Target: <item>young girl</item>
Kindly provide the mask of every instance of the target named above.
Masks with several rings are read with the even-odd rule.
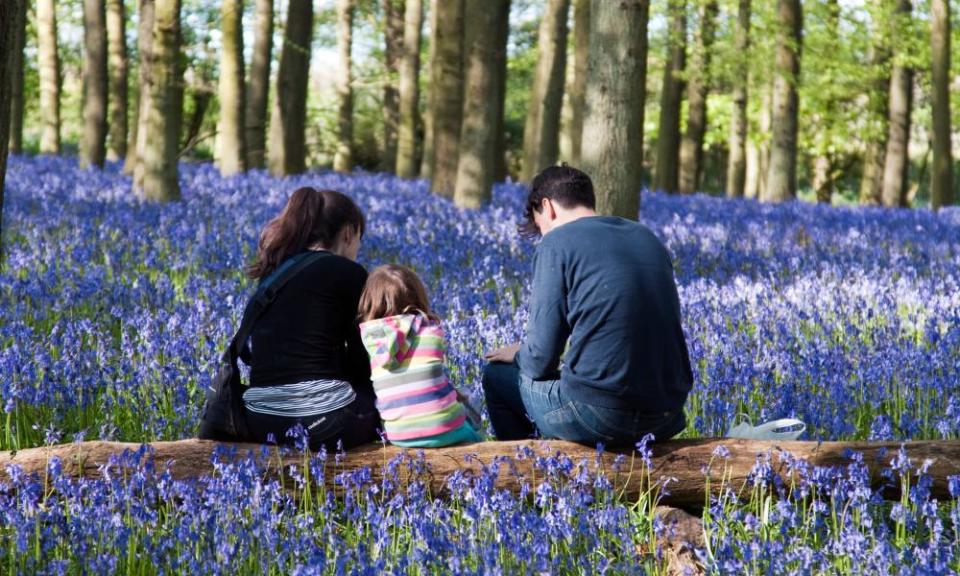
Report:
[[[411,269],[396,265],[386,265],[377,268],[368,277],[359,305],[361,339],[370,356],[372,377],[379,412],[382,417],[387,440],[396,445],[411,447],[437,447],[482,440],[468,419],[469,408],[447,379],[443,365],[445,345],[443,330],[437,318],[430,312],[425,286]]]

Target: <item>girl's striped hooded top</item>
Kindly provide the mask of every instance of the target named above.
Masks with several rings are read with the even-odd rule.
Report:
[[[443,364],[445,348],[444,332],[439,322],[418,313],[399,315],[360,323],[361,337],[371,360],[371,376],[377,399],[377,407],[383,420],[387,440],[409,440],[434,436],[457,429],[465,422],[466,414],[446,376]]]

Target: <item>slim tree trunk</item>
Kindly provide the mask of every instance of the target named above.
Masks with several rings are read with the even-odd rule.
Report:
[[[831,204],[834,191],[835,171],[835,154],[831,150],[829,135],[831,131],[831,123],[836,121],[838,103],[836,97],[828,92],[819,97],[822,104],[823,134],[815,137],[815,147],[818,153],[814,161],[813,179],[812,183],[818,203]],[[839,22],[840,18],[840,9],[839,0],[826,0],[825,7],[827,12],[825,26],[827,33],[826,43],[820,48],[827,50],[829,54],[839,54],[841,46],[839,42],[840,36]]]
[[[559,134],[567,43],[567,23],[570,0],[547,0],[540,22],[537,46],[538,56],[525,125],[523,147],[523,170],[520,179],[528,183],[542,169],[556,163],[559,153]]]
[[[453,197],[459,155],[458,151],[463,109],[463,78],[464,0],[440,0],[436,6],[437,10],[436,19],[437,27],[434,31],[436,46],[435,58],[431,65],[431,104],[433,109],[434,155],[431,191],[442,196]]]
[[[743,197],[745,193],[747,164],[746,145],[748,130],[747,106],[748,102],[748,55],[750,47],[750,28],[751,0],[739,0],[737,17],[734,34],[734,44],[736,72],[732,94],[733,103],[729,137],[729,154],[728,158],[726,192],[728,197]]]
[[[403,53],[403,44],[405,23],[404,6],[404,0],[383,0],[383,8],[385,15],[385,68],[387,75],[387,80],[384,85],[383,102],[384,126],[384,147],[381,165],[384,171],[395,171],[397,156],[399,119],[400,115],[399,82],[399,68]]]
[[[429,69],[428,74],[430,83],[428,88],[427,101],[423,116],[424,139],[420,170],[420,178],[432,179],[433,171],[434,155],[433,104],[434,92],[432,86],[433,63],[436,59],[436,39],[438,4],[440,0],[431,0],[430,9],[430,32],[429,55]]]
[[[399,69],[399,114],[397,162],[395,169],[397,175],[404,178],[415,178],[418,170],[417,157],[417,141],[416,137],[419,99],[419,82],[421,35],[423,16],[423,7],[422,0],[406,0],[404,20],[403,49]]]
[[[21,0],[15,3],[17,10],[13,16],[11,16],[14,36],[11,45],[5,45],[5,50],[10,52],[9,68],[11,72],[9,81],[11,89],[10,98],[10,120],[8,144],[10,153],[17,154],[22,152],[23,121],[24,115],[24,67],[23,54],[26,36],[26,17],[28,0]]]
[[[43,154],[59,154],[61,150],[60,127],[60,97],[61,77],[60,62],[58,52],[57,27],[55,0],[37,0],[38,51],[40,88],[40,112],[42,120],[42,129],[39,150]]]
[[[337,140],[333,166],[334,170],[342,172],[348,172],[352,169],[353,105],[352,77],[351,72],[351,53],[354,6],[353,0],[337,0],[337,42],[339,58],[339,65],[336,76],[336,87],[339,101],[338,108]]]
[[[797,184],[796,178],[799,98],[797,88],[800,71],[800,59],[802,43],[802,16],[800,0],[778,0],[778,27],[773,98],[773,129],[767,181],[767,191],[766,198],[771,201],[780,202],[796,198]]]
[[[868,95],[868,129],[865,146],[863,168],[863,174],[860,185],[859,200],[862,204],[877,205],[881,204],[883,176],[883,166],[886,149],[888,107],[890,83],[890,74],[888,70],[890,53],[878,25],[874,32],[874,40],[870,48],[871,73],[876,75]]]
[[[681,104],[684,85],[683,78],[686,56],[686,0],[668,0],[669,23],[667,49],[668,51],[661,93],[659,127],[653,189],[673,193],[678,191],[680,131]]]
[[[138,41],[139,65],[137,99],[134,121],[123,172],[134,175],[134,187],[139,189],[142,185],[143,170],[141,162],[146,145],[146,136],[147,110],[150,104],[150,87],[152,80],[151,73],[153,58],[153,29],[155,18],[155,0],[138,0]]]
[[[495,100],[496,110],[495,126],[496,134],[496,140],[494,164],[495,165],[494,182],[501,182],[505,180],[508,174],[506,148],[505,111],[505,103],[507,79],[507,47],[509,38],[511,2],[500,3],[500,10],[504,13],[497,18],[498,28],[494,31],[497,35],[496,45],[503,48],[495,53],[495,61],[498,71],[494,76],[497,83]]]
[[[183,83],[179,70],[180,12],[181,0],[156,0],[153,34],[153,60],[150,73],[151,77],[149,105],[146,110],[147,117],[146,130],[146,144],[141,162],[143,167],[142,195],[147,199],[155,201],[169,201],[180,199],[177,161],[181,113],[177,108],[182,102],[178,85]]]
[[[679,178],[679,192],[687,194],[695,192],[700,188],[703,168],[703,147],[704,137],[707,127],[707,99],[710,87],[710,54],[713,42],[715,23],[718,7],[716,0],[704,0],[699,15],[699,26],[696,37],[696,41],[688,69],[687,94],[688,105],[687,128],[681,140]]]
[[[0,3],[0,240],[3,236],[2,221],[6,172],[10,134],[10,115],[13,92],[14,76],[18,73],[15,63],[23,60],[17,57],[24,33],[24,5],[27,0],[6,0]],[[0,242],[0,268],[3,268],[3,246]]]
[[[306,106],[312,32],[313,9],[311,0],[290,0],[277,78],[276,96],[273,103],[270,127],[269,168],[272,174],[278,176],[300,173],[305,170],[305,136]]]
[[[273,0],[255,0],[255,37],[249,76],[246,88],[244,121],[246,126],[245,137],[246,165],[247,169],[263,168],[265,164],[267,109],[272,51],[273,21]]]
[[[951,68],[950,55],[950,8],[948,0],[932,0],[931,28],[932,68],[933,146],[933,155],[931,205],[934,210],[953,204],[953,177],[951,131],[950,88]]]
[[[243,34],[242,28],[243,0],[223,0],[221,7],[222,42],[218,88],[218,94],[220,107],[218,133],[219,157],[220,171],[223,176],[229,176],[245,171],[246,167],[245,136],[245,124]]]
[[[104,0],[84,0],[84,42],[85,54],[83,70],[83,130],[80,148],[80,167],[103,166],[106,154],[108,78],[107,73],[107,50],[106,13]]]
[[[595,184],[598,212],[638,220],[641,180],[641,166],[638,160],[642,155],[647,49],[648,0],[624,0],[617,2],[594,0],[591,5],[590,33],[585,114],[582,143],[583,168],[591,176]]]
[[[110,160],[117,160],[126,156],[128,140],[128,61],[126,39],[126,14],[123,0],[107,0],[107,9],[106,18],[108,45],[110,102],[109,107],[109,147],[107,155]]]
[[[887,147],[884,165],[884,175],[881,195],[883,204],[889,207],[904,206],[907,187],[909,141],[912,101],[913,70],[907,66],[904,54],[894,54],[894,62],[891,75],[888,110],[889,110]],[[910,0],[898,0],[895,22],[896,27],[910,18],[912,8]]]
[[[192,149],[200,139],[200,133],[210,104],[213,97],[213,91],[203,88],[190,91],[193,104],[192,110],[186,125],[186,132],[183,139],[183,148]]]
[[[575,0],[574,9],[574,54],[573,79],[570,92],[568,96],[570,105],[569,128],[570,151],[569,160],[570,164],[578,167],[581,163],[581,153],[586,86],[587,65],[589,50],[590,8],[591,0]]]
[[[496,168],[495,161],[497,138],[497,112],[498,82],[496,77],[501,71],[497,55],[506,51],[506,45],[496,45],[502,36],[496,32],[500,27],[499,18],[508,17],[508,11],[503,9],[504,5],[509,5],[509,0],[489,0],[483,3],[469,2],[466,12],[467,26],[472,27],[469,46],[465,47],[468,55],[463,119],[459,147],[459,157],[454,198],[455,204],[460,207],[477,208],[490,201]]]

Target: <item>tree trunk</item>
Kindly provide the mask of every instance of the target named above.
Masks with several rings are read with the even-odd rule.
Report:
[[[422,0],[406,0],[405,7],[403,39],[403,47],[399,69],[399,118],[397,150],[396,174],[403,178],[413,178],[417,176],[418,169],[417,158],[417,141],[416,137],[419,99],[419,84],[421,33],[423,17],[423,9]]]
[[[559,134],[567,44],[567,23],[570,0],[548,0],[540,21],[537,44],[538,56],[524,130],[522,181],[529,182],[541,169],[556,164],[559,152]]]
[[[661,93],[656,163],[653,186],[654,190],[674,193],[678,191],[679,168],[678,164],[682,94],[684,86],[683,78],[686,55],[686,0],[668,0],[669,22],[667,49],[668,50]]]
[[[504,6],[509,4],[509,0],[488,0],[482,3],[468,2],[466,13],[466,25],[474,29],[467,35],[471,42],[465,48],[468,55],[463,118],[459,147],[459,158],[454,197],[457,207],[476,208],[490,201],[496,168],[495,161],[497,138],[497,111],[498,81],[496,77],[501,71],[497,55],[506,51],[506,45],[496,45],[502,36],[495,32],[501,28],[498,19],[509,16]]]
[[[814,162],[813,179],[812,183],[815,193],[817,202],[823,204],[831,204],[834,191],[835,171],[836,162],[830,137],[832,125],[836,120],[838,112],[837,107],[838,103],[836,98],[828,91],[818,96],[822,105],[822,124],[820,132],[814,139],[814,144],[817,154]],[[826,0],[825,7],[827,12],[825,26],[827,33],[826,43],[820,48],[827,50],[829,54],[839,54],[841,47],[839,40],[841,32],[839,28],[840,10],[839,0]]]
[[[584,169],[594,180],[598,212],[636,220],[639,216],[642,167],[638,160],[642,155],[647,49],[648,0],[626,0],[619,2],[593,0],[591,6],[585,114],[582,143],[582,161]]]
[[[14,87],[14,78],[18,73],[22,73],[22,51],[20,47],[24,37],[25,21],[24,17],[26,0],[6,0],[0,3],[0,240],[3,236],[2,221],[6,172],[10,134],[11,107]],[[0,242],[0,268],[3,268],[3,246]],[[18,61],[20,66],[15,66]]]
[[[950,59],[950,8],[948,0],[932,0],[931,29],[932,62],[933,154],[931,197],[931,206],[934,210],[953,204],[953,178],[951,128],[950,93],[951,66]]]
[[[430,9],[430,33],[429,56],[429,69],[428,73],[429,83],[427,97],[427,105],[424,110],[423,121],[424,134],[422,155],[419,174],[421,178],[432,179],[434,158],[434,136],[433,123],[434,113],[433,108],[434,104],[433,99],[434,95],[432,74],[434,62],[436,61],[436,50],[437,40],[436,36],[437,26],[438,0],[431,0]]]
[[[42,122],[42,130],[39,149],[41,154],[59,154],[61,150],[60,125],[60,99],[61,77],[60,62],[58,52],[57,27],[55,0],[37,0],[38,52],[40,88],[40,111]]]
[[[778,0],[778,27],[773,98],[773,112],[772,121],[773,129],[767,180],[767,200],[779,202],[797,198],[797,152],[799,100],[797,86],[800,76],[800,61],[802,46],[802,16],[800,0]]]
[[[273,104],[270,126],[269,167],[271,174],[281,176],[304,172],[305,168],[305,138],[306,106],[311,48],[313,13],[312,0],[290,0],[277,78],[277,89]]]
[[[496,110],[495,127],[496,133],[494,182],[504,182],[508,176],[507,161],[505,118],[505,104],[507,80],[507,64],[508,58],[507,49],[510,27],[510,15],[511,1],[500,4],[503,13],[497,20],[498,24],[496,45],[504,48],[495,54],[495,60],[498,70],[494,77],[497,83],[495,100]]]
[[[436,3],[436,27],[433,32],[436,49],[431,66],[431,106],[433,110],[433,163],[431,191],[442,196],[453,197],[459,155],[458,150],[463,108],[463,67],[464,12],[465,4],[463,0],[442,0]]]
[[[568,97],[570,109],[568,132],[569,136],[569,163],[574,166],[581,166],[581,160],[583,123],[585,104],[586,82],[589,47],[590,15],[590,0],[575,0],[574,9],[574,55],[573,78]]]
[[[178,151],[181,111],[176,109],[182,102],[182,97],[178,94],[182,80],[179,70],[180,14],[181,0],[156,0],[153,34],[153,60],[150,73],[151,78],[149,104],[145,111],[147,115],[146,130],[146,144],[141,161],[143,168],[143,174],[141,194],[149,201],[171,201],[180,199],[178,179]]]
[[[83,26],[84,31],[83,100],[83,129],[79,153],[79,163],[81,168],[87,168],[91,166],[103,167],[106,153],[107,119],[107,101],[108,95],[106,13],[104,0],[84,0]]]
[[[117,160],[126,157],[128,138],[128,61],[126,41],[126,14],[123,0],[107,0],[106,9],[106,23],[108,44],[110,101],[109,106],[109,145],[107,156],[110,160]]]
[[[223,176],[230,176],[245,171],[246,167],[245,137],[244,66],[242,18],[243,12],[243,0],[222,0],[221,9],[222,44],[221,49],[218,94],[220,107],[218,132],[219,158],[220,171]]]
[[[699,26],[696,37],[696,41],[688,69],[687,82],[687,95],[688,105],[687,128],[682,138],[680,149],[679,192],[686,194],[696,192],[700,187],[703,169],[703,149],[704,137],[707,127],[707,99],[710,87],[710,54],[713,42],[715,23],[718,7],[716,0],[703,0],[699,16]]]
[[[201,131],[206,114],[213,96],[212,92],[204,88],[200,88],[192,91],[191,95],[193,100],[193,105],[192,112],[187,122],[186,133],[183,140],[183,148],[188,150],[194,148],[201,139]]]
[[[890,84],[890,74],[887,70],[890,58],[890,52],[878,23],[874,31],[875,38],[870,48],[871,72],[876,75],[868,95],[868,132],[865,145],[863,167],[863,174],[860,185],[859,200],[861,204],[876,205],[881,204],[883,176],[883,166],[886,149],[888,107]]]
[[[24,64],[23,57],[26,35],[26,17],[28,0],[20,0],[12,5],[17,6],[17,11],[10,17],[14,36],[11,43],[4,45],[4,53],[9,52],[11,56],[9,63],[10,77],[9,84],[11,88],[10,95],[10,119],[8,144],[10,153],[17,154],[22,153],[22,145],[24,110]]]
[[[907,185],[909,154],[909,145],[912,99],[913,70],[907,66],[904,54],[894,54],[894,63],[891,74],[888,110],[889,110],[887,147],[884,165],[884,172],[881,196],[883,204],[888,207],[905,206],[905,196]],[[898,0],[895,28],[910,18],[911,0]]]
[[[353,104],[352,77],[351,72],[351,54],[354,8],[354,0],[337,0],[337,43],[339,58],[339,64],[336,76],[336,88],[338,96],[338,116],[336,149],[333,164],[334,170],[341,172],[348,172],[352,170]]]
[[[403,46],[405,27],[404,0],[383,0],[383,8],[385,15],[385,68],[387,79],[384,85],[383,102],[384,128],[384,146],[381,164],[382,170],[387,172],[395,170],[397,158],[398,140],[398,130],[400,113],[399,86],[399,69],[403,54]]]
[[[731,197],[743,197],[745,193],[747,165],[746,146],[748,130],[747,106],[748,102],[748,80],[749,64],[751,0],[739,0],[737,17],[734,34],[734,45],[736,73],[732,93],[733,104],[729,137],[729,151],[727,171],[726,196]]]
[[[543,482],[543,471],[536,468],[539,458],[562,456],[576,463],[570,474],[578,473],[581,462],[592,477],[602,472],[616,490],[630,499],[649,489],[651,482],[659,483],[670,477],[669,489],[662,492],[660,504],[693,508],[702,507],[709,493],[716,496],[729,489],[735,494],[750,488],[758,458],[768,457],[770,474],[779,477],[788,488],[798,477],[796,459],[811,467],[843,469],[850,465],[852,453],[862,454],[862,462],[868,472],[871,486],[888,499],[901,499],[899,477],[886,478],[890,462],[903,446],[914,469],[929,459],[930,497],[949,502],[949,477],[960,474],[960,442],[955,440],[892,442],[853,442],[771,441],[707,438],[668,441],[651,445],[650,468],[638,459],[630,469],[630,452],[626,452],[626,464],[615,464],[620,454],[609,449],[599,454],[596,448],[563,441],[494,441],[417,451],[389,445],[371,444],[354,448],[338,459],[335,471],[324,476],[334,493],[343,493],[335,478],[359,469],[369,469],[371,482],[378,482],[387,475],[400,473],[400,482],[414,479],[411,467],[390,465],[397,457],[423,458],[429,469],[419,479],[427,482],[434,495],[450,494],[447,481],[454,474],[470,477],[483,474],[495,459],[505,462],[493,479],[494,489],[518,493],[524,484]],[[277,479],[282,471],[286,476],[291,466],[302,466],[304,455],[292,450],[283,455],[275,448],[250,443],[224,444],[206,440],[189,439],[151,443],[142,463],[152,462],[154,470],[169,470],[173,480],[186,480],[216,474],[212,453],[219,445],[223,453],[235,452],[237,459],[257,455],[266,447],[271,456],[262,459],[265,477]],[[103,441],[89,441],[0,452],[0,479],[9,480],[11,465],[17,465],[23,473],[43,475],[51,459],[59,457],[64,477],[102,478],[110,458],[137,451],[141,444]],[[715,455],[723,449],[727,457]]]
[[[246,87],[244,120],[246,127],[245,137],[246,165],[248,169],[263,168],[265,164],[267,109],[272,52],[273,20],[273,0],[255,0],[255,37],[249,76]]]
[[[150,105],[150,96],[152,79],[151,74],[153,59],[153,29],[155,18],[155,0],[138,0],[138,34],[139,70],[138,79],[137,102],[133,128],[124,167],[124,173],[133,174],[134,187],[138,189],[142,186],[143,171],[142,166],[142,160],[146,145],[147,127],[147,110]]]

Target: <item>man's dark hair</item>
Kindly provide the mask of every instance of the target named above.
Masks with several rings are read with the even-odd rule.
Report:
[[[596,201],[592,181],[587,174],[575,168],[563,164],[559,166],[551,166],[541,171],[533,180],[526,204],[525,215],[525,222],[519,226],[519,232],[526,237],[537,237],[540,233],[534,221],[534,210],[538,213],[542,210],[542,200],[547,198],[565,208],[583,207],[595,209]]]

